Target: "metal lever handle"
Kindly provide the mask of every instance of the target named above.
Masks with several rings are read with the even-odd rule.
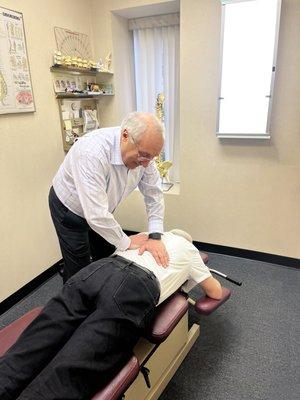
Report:
[[[243,283],[238,281],[231,279],[233,278],[229,278],[228,275],[225,279],[239,286],[243,285],[241,284]]]
[[[141,371],[144,377],[146,384],[148,388],[151,388],[151,385],[149,377],[150,370],[147,367],[143,366],[141,367]]]
[[[239,286],[243,285],[242,284],[242,282],[238,281],[235,280],[222,273],[218,271],[213,269],[209,269],[210,271],[211,272],[217,275],[222,277],[227,280]]]

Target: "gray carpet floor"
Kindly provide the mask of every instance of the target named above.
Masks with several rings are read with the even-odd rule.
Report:
[[[238,280],[243,281],[243,286],[239,287],[222,280],[222,284],[232,289],[232,298],[213,314],[208,317],[198,316],[191,306],[189,324],[199,323],[201,328],[200,337],[161,396],[160,400],[291,400],[300,399],[299,356],[299,308],[300,302],[299,289],[300,277],[299,270],[261,262],[210,253],[209,266],[221,271]],[[58,292],[62,285],[60,277],[55,276],[18,304],[0,317],[0,328],[5,326],[35,306],[42,305]],[[198,289],[191,292],[191,296],[195,299],[202,294]]]

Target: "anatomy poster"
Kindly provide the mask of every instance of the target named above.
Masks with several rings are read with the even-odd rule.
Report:
[[[0,114],[13,113],[31,112],[35,111],[34,101],[27,53],[25,36],[22,13],[0,7]]]

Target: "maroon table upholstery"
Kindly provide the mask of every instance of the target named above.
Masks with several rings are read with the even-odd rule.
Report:
[[[209,315],[218,308],[225,302],[228,300],[231,295],[231,291],[228,288],[222,287],[222,297],[220,300],[216,300],[205,296],[197,300],[195,304],[195,308],[198,313],[204,315]]]
[[[2,356],[17,340],[21,334],[25,329],[38,315],[41,311],[43,307],[37,307],[27,313],[4,328],[0,332],[0,356]]]
[[[201,252],[200,253],[201,257],[204,263],[206,264],[207,263],[209,258],[208,254]]]
[[[118,400],[123,393],[128,389],[131,384],[135,379],[139,373],[139,363],[136,357],[133,355],[126,365],[122,369],[116,376],[116,377],[111,380],[106,387],[105,387],[92,397],[92,400]]]
[[[177,292],[171,296],[164,302],[158,306],[156,316],[152,324],[151,331],[148,333],[147,338],[150,342],[157,344],[163,342],[169,335],[186,312],[188,308],[188,302],[186,297],[182,294]]]

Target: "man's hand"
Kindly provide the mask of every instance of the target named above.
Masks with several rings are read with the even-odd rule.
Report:
[[[143,255],[144,251],[149,251],[153,256],[158,265],[160,265],[165,268],[168,266],[169,260],[169,256],[166,250],[164,243],[160,240],[158,240],[148,239],[144,244],[140,246],[139,255]]]
[[[130,246],[129,245],[128,249],[137,249],[144,245],[147,241],[148,239],[148,235],[143,233],[139,233],[139,234],[129,236],[129,237],[131,241]]]

